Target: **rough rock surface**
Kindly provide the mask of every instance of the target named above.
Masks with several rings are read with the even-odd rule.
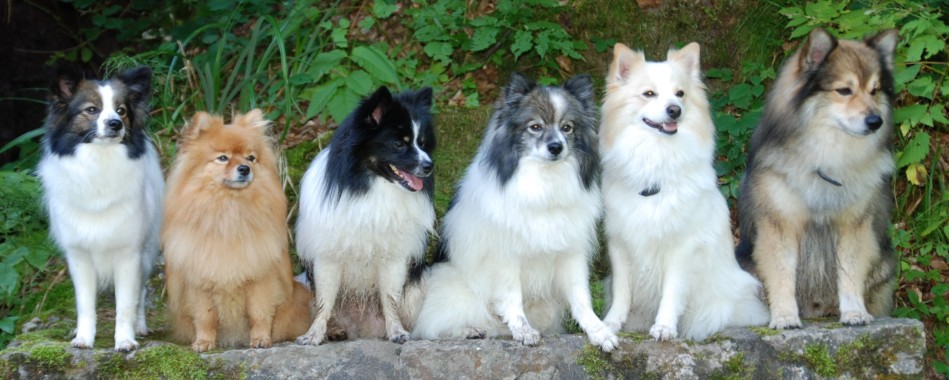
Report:
[[[642,334],[622,334],[620,347],[611,354],[605,354],[590,346],[583,335],[547,336],[537,347],[526,347],[510,340],[412,341],[399,345],[383,341],[366,340],[330,343],[315,347],[284,343],[268,349],[239,349],[195,355],[186,347],[152,340],[133,353],[115,353],[106,348],[80,350],[69,347],[67,341],[16,341],[0,354],[0,378],[214,378],[285,379],[301,378],[390,379],[610,379],[614,378],[719,379],[910,378],[922,378],[924,371],[924,333],[922,323],[916,320],[882,318],[867,326],[850,328],[831,321],[811,321],[801,330],[775,331],[765,328],[734,328],[715,335],[702,342],[677,341],[657,342]]]

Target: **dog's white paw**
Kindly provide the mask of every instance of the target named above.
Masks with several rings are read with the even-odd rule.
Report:
[[[121,340],[117,340],[115,343],[114,350],[118,352],[128,352],[137,349],[139,346],[138,342],[133,339],[125,339]]]
[[[776,315],[778,314],[772,316],[769,327],[773,329],[797,329],[802,327],[802,323],[798,315]]]
[[[840,322],[847,326],[860,326],[865,325],[873,321],[874,319],[870,314],[864,311],[848,311],[841,313]]]
[[[541,341],[541,337],[540,333],[536,330],[528,326],[523,326],[523,327],[512,329],[512,335],[514,339],[520,342],[525,345],[529,346],[533,346],[537,345]]]
[[[77,348],[93,348],[94,339],[93,337],[89,337],[79,335],[71,341],[71,346]]]
[[[671,340],[677,338],[677,333],[676,328],[671,326],[660,324],[654,324],[650,329],[650,335],[659,341]]]
[[[606,325],[594,331],[588,332],[588,337],[592,345],[599,347],[603,352],[610,352],[618,346],[618,338]]]
[[[321,344],[324,338],[325,333],[311,333],[308,333],[300,336],[295,340],[296,344],[301,345],[317,345]]]

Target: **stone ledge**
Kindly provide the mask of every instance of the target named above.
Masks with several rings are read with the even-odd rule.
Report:
[[[925,336],[922,323],[916,320],[882,318],[866,326],[851,328],[832,322],[809,322],[803,330],[776,331],[765,328],[732,328],[701,342],[657,342],[642,334],[622,334],[619,348],[610,354],[602,353],[588,344],[584,335],[548,336],[537,347],[526,347],[509,340],[411,341],[402,345],[372,340],[330,343],[315,347],[284,343],[268,349],[238,349],[196,355],[186,347],[153,341],[132,353],[122,354],[106,349],[80,350],[69,347],[66,341],[49,341],[15,344],[0,353],[0,378],[184,378],[313,379],[317,378],[402,379],[511,379],[574,379],[651,378],[674,379],[754,379],[873,378],[877,377],[922,378],[924,373]]]

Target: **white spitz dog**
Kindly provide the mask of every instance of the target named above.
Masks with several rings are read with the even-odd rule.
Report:
[[[597,115],[591,79],[586,76],[573,77],[561,87],[541,86],[521,75],[515,73],[498,101],[479,150],[461,182],[451,206],[443,221],[442,246],[428,284],[428,290],[413,332],[416,337],[428,339],[509,335],[525,345],[537,345],[543,334],[560,333],[566,306],[592,343],[607,352],[617,347],[617,338],[593,312],[588,282],[589,262],[596,251],[596,227],[602,208],[599,187],[599,170],[596,137]]]
[[[611,306],[603,322],[613,330],[647,331],[658,340],[673,339],[681,335],[689,339],[701,340],[727,326],[761,324],[769,320],[768,311],[759,298],[760,283],[741,269],[736,261],[726,202],[718,187],[714,167],[714,128],[701,79],[699,45],[692,43],[679,50],[669,50],[666,62],[647,62],[643,53],[633,51],[621,43],[616,45],[608,76],[600,139],[603,170],[603,190],[608,251],[612,267]]]

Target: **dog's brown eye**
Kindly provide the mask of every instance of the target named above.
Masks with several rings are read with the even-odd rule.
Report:
[[[94,114],[99,112],[99,110],[97,107],[91,106],[86,108],[85,107],[84,111],[91,114]]]
[[[220,162],[227,162],[229,158],[228,157],[227,155],[221,155],[217,157],[216,160]]]
[[[254,155],[248,155],[246,159],[250,162],[256,162],[256,156]]]
[[[117,114],[121,116],[124,116],[126,113],[126,109],[123,107],[119,107],[116,111]]]
[[[643,96],[644,96],[649,98],[657,96],[656,95],[655,91],[649,90],[645,92],[644,91]]]
[[[837,93],[843,96],[848,96],[852,95],[852,90],[849,88],[839,88],[835,90]]]
[[[565,124],[561,126],[561,130],[565,133],[569,133],[573,131],[574,127],[573,127],[572,123],[565,123]]]
[[[880,89],[878,88],[875,88],[870,91],[871,96],[875,96],[879,93]]]
[[[675,93],[675,96],[680,98],[684,97],[684,91],[680,90]]]
[[[539,131],[543,128],[539,125],[541,124],[534,123],[530,125],[529,128],[532,131]]]

